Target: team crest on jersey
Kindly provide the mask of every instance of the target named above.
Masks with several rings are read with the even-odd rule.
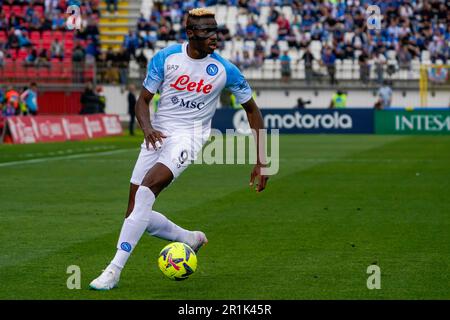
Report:
[[[217,65],[215,64],[209,64],[206,69],[207,74],[211,76],[215,76],[218,73],[219,69]]]

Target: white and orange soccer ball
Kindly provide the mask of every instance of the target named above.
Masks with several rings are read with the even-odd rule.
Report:
[[[173,280],[178,280],[176,281],[184,280],[188,278],[196,271],[197,267],[197,258],[195,252],[187,245],[183,243],[179,242],[173,242],[164,247],[159,254],[158,263],[159,268],[165,276]]]

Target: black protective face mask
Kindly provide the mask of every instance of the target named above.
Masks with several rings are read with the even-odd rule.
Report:
[[[191,30],[193,31],[198,30],[197,35],[194,31],[194,36],[189,39],[194,40],[205,40],[209,38],[215,34],[217,34],[217,29],[218,31],[217,25],[203,25],[201,26],[189,26],[188,25],[187,30]]]

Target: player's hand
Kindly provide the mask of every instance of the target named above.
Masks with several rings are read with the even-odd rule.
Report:
[[[146,145],[147,150],[149,150],[149,146],[150,144],[153,146],[154,150],[161,148],[163,141],[162,139],[167,137],[160,131],[151,128],[149,129],[144,130],[144,134]]]
[[[260,164],[256,164],[253,169],[251,175],[250,182],[250,186],[254,187],[253,186],[255,183],[255,179],[257,182],[255,188],[256,191],[259,192],[263,191],[265,188],[267,181],[269,178],[268,176],[264,175],[261,174],[261,170],[264,166]]]

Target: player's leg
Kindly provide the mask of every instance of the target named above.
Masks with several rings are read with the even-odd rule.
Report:
[[[144,144],[143,144],[132,174],[130,186],[128,206],[125,220],[124,221],[121,232],[121,237],[125,234],[132,234],[133,231],[139,233],[139,229],[143,229],[138,238],[139,238],[145,230],[147,223],[141,223],[140,227],[136,229],[128,223],[136,219],[130,219],[130,215],[135,207],[136,198],[139,187],[146,174],[155,164],[159,156],[160,152],[152,150],[147,150]],[[133,248],[129,241],[120,241],[120,238],[117,246],[118,249],[114,258],[115,264],[110,263],[101,275],[90,283],[91,288],[99,290],[108,290],[114,288],[117,284],[119,280],[121,271]]]
[[[206,240],[204,233],[197,231],[189,231],[182,228],[168,219],[168,218],[159,212],[152,210],[146,230],[151,235],[169,241],[186,243],[192,247],[194,251],[197,251]],[[134,208],[135,200],[135,196],[139,186],[132,183],[130,183],[129,200],[126,214],[126,218],[129,217]],[[146,184],[150,186],[155,178],[148,175]],[[164,171],[168,168],[158,162],[157,164],[161,171]]]
[[[173,146],[167,141],[162,158],[158,152],[152,151],[142,150],[135,167],[131,181],[128,208],[125,220],[120,234],[115,257],[101,275],[90,283],[91,288],[99,290],[108,290],[114,288],[117,284],[119,280],[121,271],[126,263],[131,253],[146,229],[151,234],[158,237],[173,241],[185,242],[189,245],[196,251],[204,244],[208,242],[203,232],[195,231],[193,232],[185,230],[176,225],[160,213],[152,211],[153,204],[158,194],[177,176],[187,167],[187,164],[183,165],[177,164],[173,161],[168,161],[168,154],[173,154]],[[143,178],[143,172],[152,164],[155,164],[150,168]],[[156,157],[160,162],[155,163]]]
[[[180,176],[193,160],[198,151],[201,150],[203,143],[201,139],[193,139],[192,137],[178,136],[173,138],[168,138],[165,142],[165,147],[159,156],[157,164],[161,164],[161,170],[158,172],[170,172],[174,180]],[[147,228],[147,232],[152,235],[166,240],[186,243],[196,252],[208,241],[204,233],[200,231],[193,231],[185,230],[168,219],[160,212],[152,211],[150,222]],[[156,177],[148,173],[141,184],[147,186],[154,185],[153,181]],[[153,188],[151,190],[158,193],[161,191]]]
[[[108,290],[114,288],[118,284],[120,277],[120,273],[150,222],[152,215],[152,207],[157,195],[172,181],[174,175],[164,165],[157,163],[147,173],[142,183],[137,189],[133,197],[135,187],[131,186],[130,191],[129,207],[133,207],[129,216],[125,219],[122,227],[117,245],[117,251],[112,261],[100,276],[91,282],[90,287],[97,290]]]
[[[125,219],[119,238],[117,245],[117,254],[111,263],[122,270],[131,253],[149,224],[152,217],[152,208],[158,194],[172,181],[173,177],[172,173],[163,165],[157,162],[148,172],[144,178],[141,185],[138,187],[134,197],[134,204],[132,204],[133,208],[129,216]]]
[[[172,180],[177,178],[188,166],[190,160],[186,151],[191,149],[192,142],[190,138],[178,137],[174,138],[168,138],[164,143],[164,149],[158,154],[143,149],[136,164],[131,180],[128,206],[126,214],[126,218],[130,216],[135,204],[135,195],[140,185],[151,186],[153,192],[157,195],[161,191],[154,182],[156,180],[161,180],[161,176],[172,176]],[[150,221],[146,230],[150,235],[166,240],[187,243],[194,251],[198,251],[203,244],[207,242],[206,237],[203,232],[185,230],[168,219],[162,214],[155,211],[151,211],[149,219]],[[192,154],[195,154],[196,150],[201,150],[202,145],[202,141],[196,141],[195,147]],[[157,169],[147,171],[153,164]],[[118,249],[120,249],[120,243],[118,243]]]
[[[126,210],[125,218],[127,218],[131,213],[134,207],[135,197],[135,195],[139,187],[140,186],[132,183],[130,183],[129,196],[127,211]]]

